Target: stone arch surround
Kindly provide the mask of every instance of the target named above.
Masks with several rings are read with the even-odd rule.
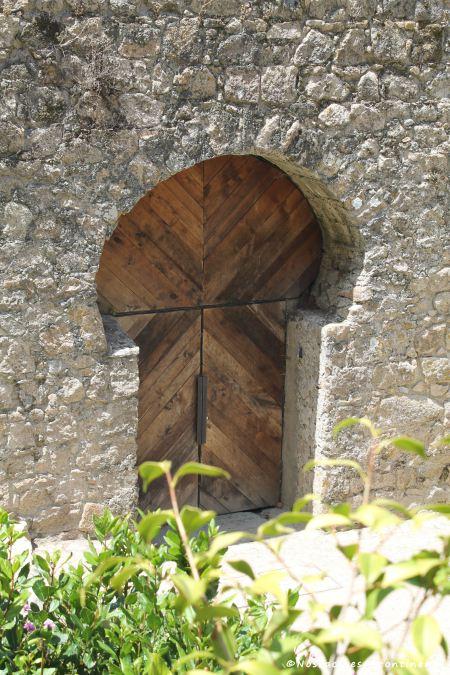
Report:
[[[298,449],[297,429],[314,440],[290,467],[300,475],[298,463],[309,454],[361,456],[360,437],[348,433],[337,444],[330,435],[334,423],[348,415],[367,414],[387,427],[416,434],[428,442],[443,434],[445,389],[444,360],[445,273],[441,253],[445,236],[443,204],[445,173],[441,48],[444,17],[440,2],[378,10],[369,3],[321,2],[305,11],[268,2],[249,9],[241,2],[208,3],[202,11],[198,2],[91,3],[89,8],[62,1],[54,4],[31,2],[4,12],[1,83],[8,103],[1,120],[2,295],[1,320],[0,504],[28,520],[35,534],[77,531],[102,504],[126,512],[135,500],[134,445],[137,373],[134,347],[115,334],[108,343],[96,306],[95,275],[104,239],[114,228],[118,216],[160,180],[192,164],[220,154],[258,154],[281,167],[297,182],[316,212],[324,231],[326,254],[315,292],[319,312],[302,313],[290,329],[315,364],[311,378],[295,361],[289,370],[300,397],[316,392],[317,417],[298,420],[294,404],[291,443]],[[444,453],[436,445],[426,466],[405,457],[386,460],[377,479],[378,494],[408,501],[443,499],[446,474]],[[314,488],[328,499],[352,497],[361,490],[352,475],[316,473]],[[103,64],[95,44],[110,58]],[[287,503],[294,496],[291,488],[283,493]],[[307,484],[300,478],[294,492]]]

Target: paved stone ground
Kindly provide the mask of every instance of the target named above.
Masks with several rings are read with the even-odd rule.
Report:
[[[278,540],[281,544],[278,558],[265,545],[248,541],[230,547],[225,558],[222,588],[229,581],[244,583],[246,578],[235,571],[226,561],[235,560],[245,560],[250,563],[257,577],[272,570],[287,570],[285,585],[293,587],[297,585],[296,578],[321,574],[322,578],[304,584],[299,603],[304,608],[313,596],[326,607],[345,602],[349,595],[353,576],[350,564],[336,549],[333,537],[321,531],[311,530],[301,530]],[[368,531],[351,531],[339,534],[339,540],[349,544],[360,535],[362,549],[367,551],[378,550],[391,561],[401,561],[422,548],[437,550],[443,545],[439,535],[450,532],[450,523],[444,518],[437,518],[416,529],[408,522],[393,530],[380,541],[380,537]],[[398,644],[403,638],[405,621],[421,599],[420,592],[413,593],[406,589],[399,589],[386,598],[380,606],[376,619],[383,633],[387,635],[392,644]],[[253,531],[269,517],[275,515],[274,509],[267,512],[252,512],[220,516],[218,520],[221,530],[230,531],[240,530]],[[32,545],[36,551],[63,549],[67,554],[72,553],[71,563],[75,563],[82,559],[87,546],[87,539],[66,540],[56,538],[35,540]],[[439,622],[446,638],[450,643],[450,597],[438,605],[426,602],[423,612],[431,611]],[[443,675],[450,672],[450,665],[441,651],[429,664],[429,672],[433,675]],[[380,663],[373,659],[359,672],[365,675],[378,675],[381,671]],[[335,675],[350,675],[353,671],[342,662],[335,671]],[[300,617],[297,627],[307,629],[307,615]],[[353,593],[360,594],[361,586],[358,580],[353,585]]]

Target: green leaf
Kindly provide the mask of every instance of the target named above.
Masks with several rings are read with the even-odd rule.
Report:
[[[379,631],[366,621],[362,621],[355,623],[336,621],[327,628],[319,632],[317,639],[318,644],[334,643],[347,640],[353,645],[357,647],[364,647],[379,652],[382,648],[382,639]]]
[[[50,571],[50,566],[47,560],[41,556],[37,554],[36,553],[33,557],[36,566],[38,567],[45,572],[49,573]]]
[[[162,526],[168,522],[173,516],[173,512],[170,510],[151,512],[145,515],[137,525],[137,529],[140,535],[144,540],[147,543],[151,542],[159,533]]]
[[[98,580],[102,578],[106,571],[110,570],[113,567],[121,563],[128,562],[129,558],[122,556],[116,556],[110,555],[103,560],[97,567],[94,572],[89,575],[86,579],[84,586],[87,588]]]
[[[148,654],[148,664],[145,671],[146,675],[171,675],[171,671],[170,671],[165,662],[160,655],[156,653]],[[132,670],[133,674],[135,672],[134,667]]]
[[[397,436],[389,441],[391,445],[403,451],[415,454],[425,459],[427,457],[424,444],[416,439],[405,436]]]
[[[440,560],[437,558],[417,558],[389,565],[386,569],[384,574],[382,586],[385,587],[419,576],[424,576],[427,572],[440,564]]]
[[[305,529],[318,529],[339,527],[352,525],[352,520],[345,516],[341,514],[333,513],[327,513],[323,514],[320,514],[312,518],[307,525]]]
[[[291,512],[286,512],[281,514],[274,519],[276,521],[282,525],[290,525],[306,523],[310,521],[313,517],[311,513]]]
[[[442,635],[439,624],[434,617],[426,615],[421,615],[414,620],[411,627],[411,633],[414,645],[421,656],[426,660],[432,656],[441,643]]]
[[[269,647],[271,641],[274,635],[292,624],[302,612],[299,610],[290,608],[285,611],[274,611],[264,632],[263,641],[263,645]]]
[[[388,527],[395,526],[401,522],[400,518],[387,509],[381,507],[374,504],[364,504],[357,509],[352,515],[353,519],[375,530],[379,530]]]
[[[230,545],[234,545],[243,538],[247,536],[246,532],[230,532],[217,535],[214,537],[207,552],[206,557],[211,558],[215,556],[218,552],[228,548]]]
[[[375,428],[373,424],[369,419],[364,417],[362,418],[350,417],[339,422],[333,429],[333,435],[336,436],[344,429],[357,425],[362,425],[369,429],[373,438],[379,436],[379,431]]]
[[[359,567],[368,585],[372,585],[376,581],[383,571],[388,561],[385,557],[377,553],[360,553],[358,557]]]
[[[283,535],[288,534],[293,532],[293,528],[286,527],[280,523],[277,519],[272,519],[267,521],[261,525],[257,528],[256,537],[258,539],[264,539],[270,537],[274,537]]]
[[[182,666],[192,661],[195,661],[214,658],[214,652],[210,651],[202,650],[197,650],[184,655],[175,661],[175,668],[174,672],[179,672]],[[210,673],[210,671],[200,670],[189,670],[189,675],[191,675],[194,673]]]
[[[174,479],[174,486],[183,476],[190,475],[202,475],[210,477],[214,477],[228,479],[231,477],[228,472],[221,468],[197,462],[188,462],[180,467],[175,474]]]
[[[360,464],[354,460],[347,459],[343,458],[344,459],[314,459],[310,460],[304,465],[303,470],[306,472],[317,466],[330,467],[346,467],[354,469],[359,475],[363,481],[367,481],[367,477]]]
[[[319,498],[314,493],[309,493],[298,499],[294,503],[292,507],[291,511],[295,512],[302,511],[305,506],[313,501],[319,501]]]
[[[448,516],[450,516],[450,504],[446,503],[439,503],[437,504],[427,504],[420,506],[420,510],[424,509],[427,510],[442,514]]]
[[[384,498],[376,498],[371,503],[377,506],[385,507],[395,511],[397,511],[403,515],[408,518],[412,518],[414,514],[411,510],[407,509],[405,506],[398,502],[390,499]]]
[[[281,588],[280,583],[286,579],[287,573],[280,570],[275,570],[261,575],[253,582],[249,589],[249,594],[260,595],[270,594],[276,597],[281,606],[287,605],[287,594]]]
[[[162,476],[167,474],[171,468],[171,462],[169,461],[156,462],[152,461],[147,461],[139,466],[139,474],[143,481],[143,489],[147,490],[148,486],[155,480]]]
[[[173,574],[171,579],[177,589],[188,605],[195,605],[201,600],[206,590],[206,584],[205,580],[201,580],[197,581],[185,573]]]
[[[186,505],[182,507],[180,514],[183,524],[188,535],[189,535],[205,525],[215,517],[216,513],[213,511],[206,511],[194,506]]]
[[[366,596],[366,603],[365,607],[364,618],[369,620],[373,618],[373,615],[375,611],[384,598],[391,593],[395,589],[391,588],[376,588],[369,592]]]
[[[256,579],[252,568],[249,563],[244,560],[237,560],[235,561],[227,561],[227,564],[240,573],[246,575],[252,579]]]
[[[341,545],[338,546],[339,549],[344,555],[348,560],[352,560],[359,549],[359,545],[356,543],[352,544],[346,545],[345,546]]]
[[[235,607],[229,607],[222,605],[210,605],[196,609],[196,615],[198,619],[202,621],[215,618],[230,617],[239,618],[239,610]]]
[[[223,659],[228,662],[236,660],[235,659],[237,648],[232,632],[228,627],[220,623],[217,623],[212,636],[213,649],[215,654],[219,659]]]
[[[124,566],[124,567],[114,574],[110,581],[110,586],[116,590],[122,589],[127,581],[140,571],[140,567],[130,563]]]
[[[238,672],[240,673],[244,673],[247,675],[279,675],[280,671],[277,667],[270,664],[264,661],[259,661],[246,659],[241,661],[228,672],[234,673]]]
[[[115,659],[116,659],[117,655],[115,651],[108,645],[104,642],[98,639],[97,644],[100,648],[111,656]]]
[[[446,436],[441,439],[440,438],[439,444],[442,445],[450,445],[450,435],[448,436]]]

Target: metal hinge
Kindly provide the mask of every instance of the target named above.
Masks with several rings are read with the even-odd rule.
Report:
[[[199,375],[197,379],[197,441],[198,445],[202,445],[206,443],[207,421],[207,376]]]

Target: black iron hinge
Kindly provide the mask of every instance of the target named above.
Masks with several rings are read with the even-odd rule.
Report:
[[[197,444],[202,445],[206,442],[207,420],[207,376],[199,375],[197,379]]]

